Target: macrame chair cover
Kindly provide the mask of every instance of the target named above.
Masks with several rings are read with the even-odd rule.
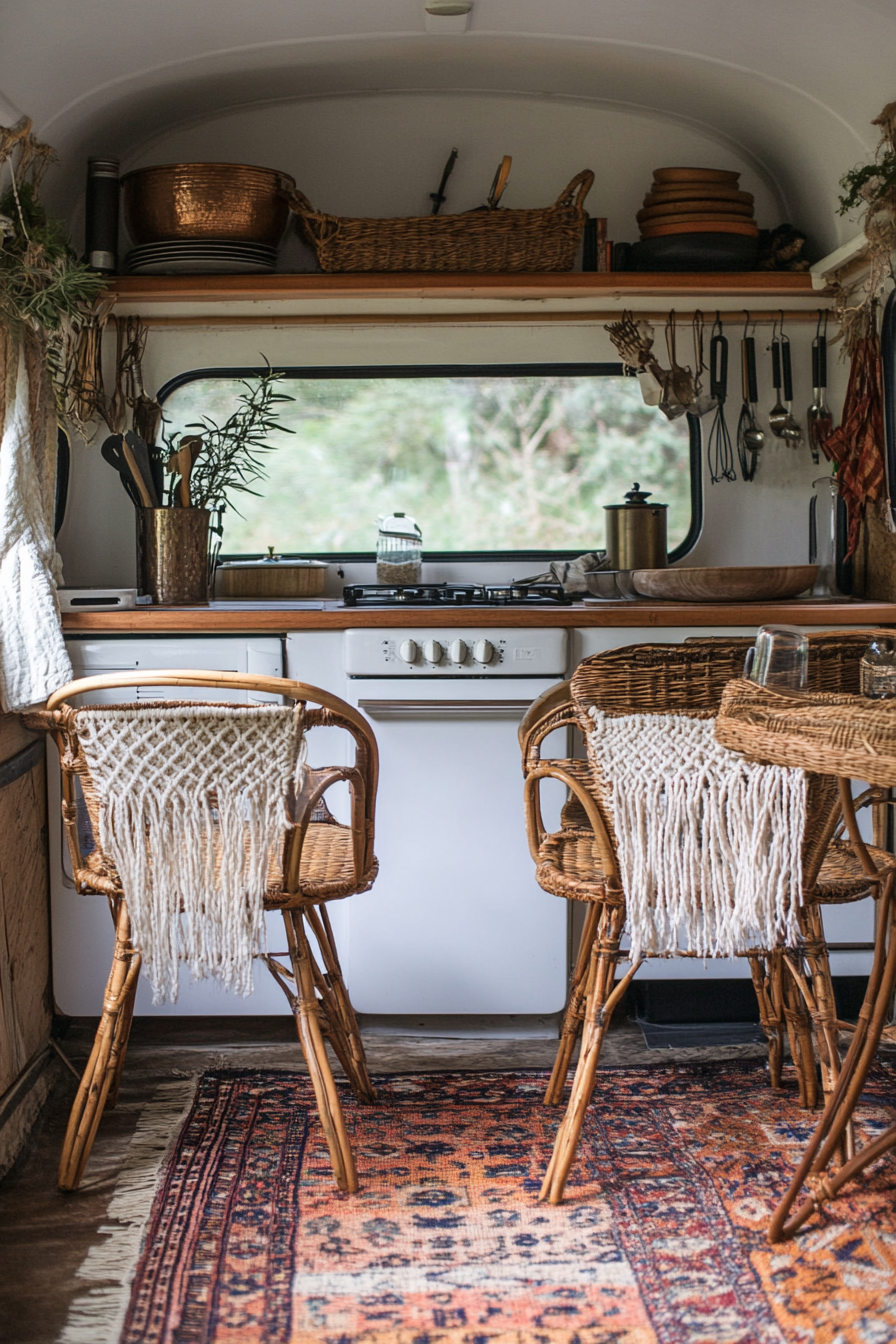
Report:
[[[684,934],[690,951],[709,957],[731,957],[757,946],[795,945],[799,940],[798,912],[802,893],[802,849],[806,815],[807,777],[801,769],[750,763],[715,741],[714,720],[677,715],[611,716],[592,706],[588,712],[594,726],[586,738],[592,766],[605,785],[627,905],[633,963],[645,952],[674,955]]]
[[[82,708],[73,716],[78,740],[99,804],[99,847],[112,859],[130,908],[134,945],[140,950],[156,1002],[177,1000],[179,962],[184,961],[196,981],[210,977],[243,996],[252,992],[252,960],[264,947],[264,897],[269,885],[282,879],[279,863],[289,818],[289,798],[303,766],[303,707],[145,704]]]

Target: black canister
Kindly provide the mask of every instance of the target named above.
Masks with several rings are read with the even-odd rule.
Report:
[[[93,157],[88,159],[85,235],[85,261],[94,271],[115,275],[118,269],[119,197],[119,175],[120,163],[118,159]]]

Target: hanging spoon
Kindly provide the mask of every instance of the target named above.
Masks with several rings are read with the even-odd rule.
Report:
[[[786,418],[781,428],[780,435],[789,446],[795,449],[799,448],[802,442],[802,429],[792,414],[793,390],[790,345],[789,338],[783,335],[783,324],[780,338],[784,401],[786,408]]]
[[[744,338],[749,403],[751,410],[751,426],[745,433],[745,442],[750,451],[755,454],[760,452],[764,446],[766,436],[759,424],[757,415],[758,393],[755,345],[755,340],[753,336]]]
[[[788,417],[788,412],[781,399],[781,348],[777,333],[777,323],[773,329],[771,348],[773,374],[772,379],[776,397],[775,404],[769,414],[769,426],[773,434],[777,437],[782,437],[782,432]]]

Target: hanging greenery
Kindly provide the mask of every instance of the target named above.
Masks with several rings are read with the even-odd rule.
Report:
[[[861,211],[861,225],[867,241],[868,274],[857,303],[851,303],[852,293],[841,289],[838,299],[837,312],[842,324],[844,354],[848,354],[875,329],[878,303],[887,281],[896,281],[893,264],[896,247],[896,101],[886,105],[872,124],[880,128],[880,137],[873,159],[850,170],[841,178],[840,215]]]
[[[0,173],[8,183],[0,197],[0,323],[16,336],[26,326],[45,340],[48,361],[60,401],[64,400],[68,366],[78,341],[78,334],[108,282],[80,261],[69,242],[62,222],[48,218],[38,193],[46,169],[57,159],[53,150],[34,136],[30,119],[22,118],[14,127],[0,127]]]

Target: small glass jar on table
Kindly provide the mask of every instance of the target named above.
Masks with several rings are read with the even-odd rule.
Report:
[[[389,517],[380,517],[377,541],[377,583],[392,585],[421,583],[422,577],[422,533],[414,518],[402,512],[397,511]]]

